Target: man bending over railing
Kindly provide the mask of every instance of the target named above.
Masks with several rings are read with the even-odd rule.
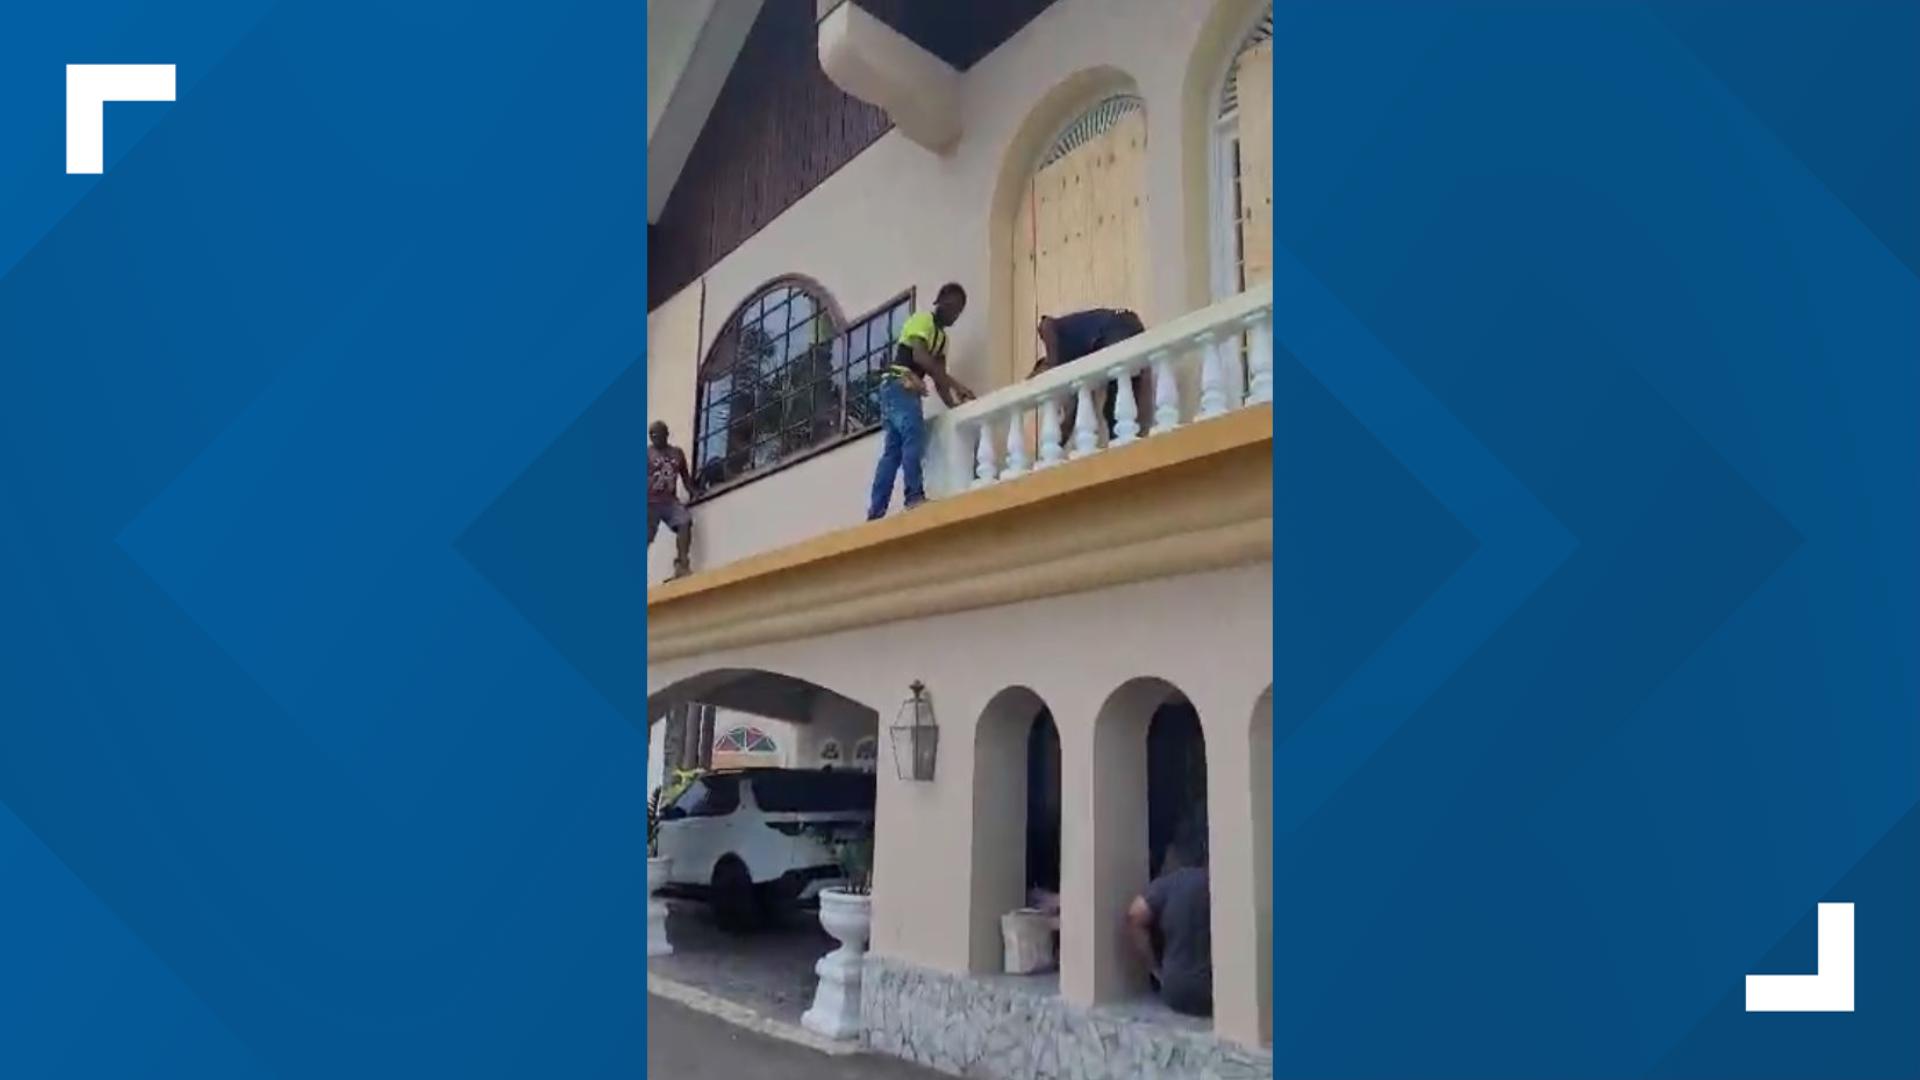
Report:
[[[1145,332],[1144,324],[1138,315],[1130,310],[1097,308],[1056,316],[1044,316],[1039,321],[1037,332],[1044,350],[1029,378]],[[1102,379],[1102,410],[1109,442],[1114,438],[1117,423],[1115,395]],[[1066,431],[1073,431],[1078,402],[1068,400],[1063,426]],[[1134,378],[1135,401],[1144,401],[1145,377],[1143,373]]]

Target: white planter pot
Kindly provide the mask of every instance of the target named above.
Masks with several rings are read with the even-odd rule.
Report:
[[[821,959],[816,966],[819,981],[813,1006],[802,1016],[803,1027],[829,1038],[842,1040],[859,1038],[862,1032],[860,995],[862,966],[871,928],[871,896],[850,894],[838,889],[827,889],[820,894],[820,923],[842,946]]]
[[[648,903],[647,907],[648,945],[648,957],[670,955],[673,951],[667,937],[667,904],[656,895],[668,883],[671,861],[667,858],[648,858],[647,870]]]
[[[1009,974],[1026,975],[1054,970],[1056,964],[1054,934],[1058,926],[1057,918],[1042,910],[1023,908],[1003,915],[1004,969]]]

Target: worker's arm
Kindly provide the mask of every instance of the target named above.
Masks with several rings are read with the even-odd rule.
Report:
[[[910,343],[913,366],[917,371],[932,379],[941,398],[950,408],[975,397],[972,391],[957,381],[949,374],[943,361],[935,358],[919,340]]]
[[[1038,325],[1038,334],[1043,345],[1044,355],[1036,364],[1029,377],[1056,366],[1058,362],[1059,348],[1057,326],[1053,317],[1042,317]]]
[[[1144,965],[1157,981],[1160,977],[1160,964],[1154,948],[1152,934],[1155,923],[1153,911],[1144,897],[1135,897],[1126,912],[1126,928],[1127,936]]]
[[[676,451],[676,466],[678,474],[686,489],[690,498],[697,497],[700,491],[690,470],[688,460],[684,452]]]

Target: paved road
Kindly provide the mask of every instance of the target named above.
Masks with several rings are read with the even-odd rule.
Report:
[[[682,1080],[756,1080],[763,1077],[784,1080],[951,1080],[942,1075],[880,1055],[829,1056],[802,1046],[755,1033],[656,996],[648,997],[647,1073]]]

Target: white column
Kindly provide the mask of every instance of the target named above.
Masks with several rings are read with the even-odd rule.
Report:
[[[1125,367],[1119,367],[1109,373],[1115,382],[1111,391],[1116,395],[1115,417],[1116,423],[1110,446],[1123,446],[1135,441],[1141,432],[1138,423],[1138,408],[1133,389],[1134,371]]]
[[[1047,468],[1060,464],[1065,459],[1061,443],[1062,427],[1057,396],[1049,395],[1043,399],[1041,407],[1040,447],[1038,468]]]
[[[977,435],[978,442],[976,460],[975,478],[971,486],[976,489],[992,485],[996,476],[996,450],[994,444],[994,423],[992,417],[983,417],[979,424]]]
[[[1154,378],[1154,393],[1155,413],[1151,435],[1158,435],[1179,428],[1181,414],[1179,389],[1172,365],[1173,353],[1165,349],[1152,353],[1151,362]]]
[[[1203,331],[1196,339],[1202,359],[1200,408],[1195,419],[1203,420],[1223,415],[1227,408],[1227,399],[1223,371],[1222,344],[1213,331]]]
[[[1246,401],[1250,405],[1272,401],[1273,391],[1272,331],[1272,309],[1265,309],[1249,315],[1244,322],[1249,334],[1248,368],[1250,377]]]
[[[1016,408],[1010,415],[1008,430],[1007,465],[1000,475],[1001,480],[1009,480],[1028,474],[1031,464],[1025,444],[1025,410]]]
[[[1077,460],[1091,455],[1099,451],[1098,422],[1091,381],[1082,381],[1076,385],[1076,408],[1071,458]]]

